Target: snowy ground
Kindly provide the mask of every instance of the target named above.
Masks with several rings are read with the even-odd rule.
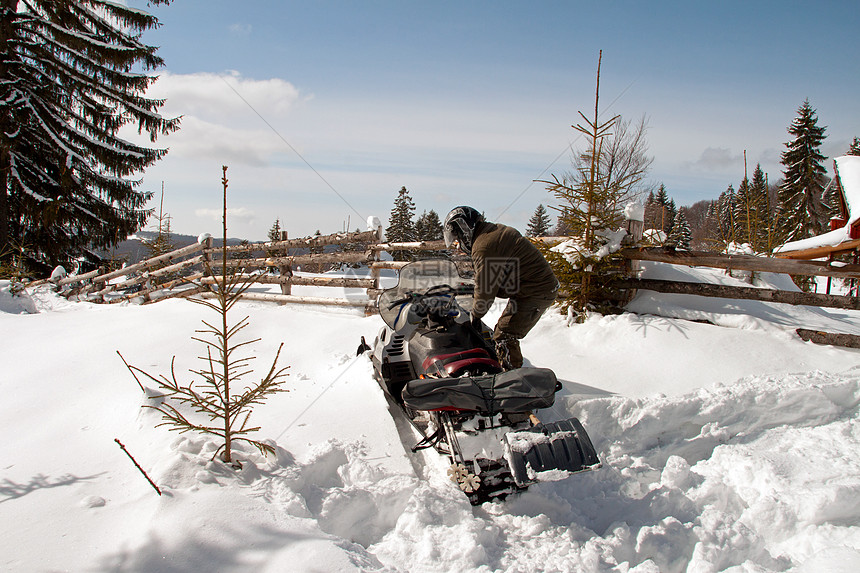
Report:
[[[186,571],[420,571],[815,572],[860,571],[860,351],[807,344],[792,332],[797,326],[860,334],[860,313],[641,292],[629,307],[634,313],[592,319],[570,327],[561,315],[547,314],[522,345],[528,362],[554,369],[566,386],[545,418],[580,417],[605,464],[599,471],[537,486],[504,502],[472,508],[432,459],[408,454],[365,357],[354,357],[361,335],[372,341],[382,321],[354,311],[243,302],[233,318],[250,315],[249,337],[263,338],[254,348],[259,368],[267,367],[280,341],[286,342],[281,361],[290,366],[289,392],[275,396],[255,411],[260,437],[277,444],[277,457],[245,452],[245,466],[238,472],[210,460],[215,442],[154,427],[158,419],[116,353],[153,374],[167,373],[174,354],[179,375],[196,366],[201,344],[190,339],[209,311],[176,299],[149,306],[72,304],[44,289],[32,293],[32,302],[10,297],[6,283],[0,283],[0,327],[3,333],[0,415],[0,571]],[[645,276],[732,283],[736,280],[716,273],[651,264]],[[165,493],[159,497],[113,440],[119,438]],[[785,278],[769,276],[767,282],[785,287]]]

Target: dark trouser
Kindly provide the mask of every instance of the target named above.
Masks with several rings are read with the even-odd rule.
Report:
[[[504,367],[508,369],[522,367],[523,359],[518,340],[522,338],[533,328],[544,313],[555,302],[555,295],[551,298],[534,297],[510,299],[495,327],[493,338],[496,343],[497,352]]]

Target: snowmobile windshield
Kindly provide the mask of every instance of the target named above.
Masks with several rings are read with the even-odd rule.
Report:
[[[377,304],[381,317],[390,327],[396,330],[406,318],[414,304],[423,298],[433,296],[454,298],[454,302],[467,313],[470,309],[472,301],[471,290],[472,280],[460,276],[456,266],[452,261],[445,259],[431,259],[411,263],[400,269],[398,285],[381,293]]]

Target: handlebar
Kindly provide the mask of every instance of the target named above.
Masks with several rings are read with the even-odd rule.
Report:
[[[389,303],[388,310],[391,310],[400,305],[407,303],[418,302],[425,298],[440,296],[455,296],[468,294],[472,294],[474,290],[474,285],[465,284],[454,287],[447,285],[438,285],[430,288],[423,292],[417,292],[413,291],[409,292],[402,298]]]

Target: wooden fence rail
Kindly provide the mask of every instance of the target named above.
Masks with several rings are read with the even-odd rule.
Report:
[[[731,299],[755,300],[788,304],[860,310],[860,298],[846,296],[778,290],[763,288],[747,287],[648,279],[628,279],[620,282],[620,288],[649,290],[669,294],[682,294]]]
[[[94,302],[119,303],[137,299],[146,304],[178,297],[197,295],[209,297],[211,286],[221,279],[214,270],[222,265],[224,257],[231,272],[251,273],[254,283],[281,286],[281,293],[244,292],[243,298],[253,300],[353,307],[365,307],[368,312],[381,288],[381,270],[402,268],[408,262],[379,260],[382,252],[407,251],[434,252],[445,248],[443,241],[396,243],[380,242],[381,229],[374,231],[332,234],[323,236],[221,247],[213,247],[211,237],[205,236],[200,242],[109,272],[101,269],[84,274],[64,277],[57,280],[42,280],[29,283],[27,288],[50,282],[67,296]],[[362,265],[369,269],[370,277],[300,276],[293,274],[293,270],[304,265],[326,265],[331,264]],[[293,285],[298,286],[331,287],[364,290],[366,294],[344,298],[297,296],[290,294]],[[329,246],[340,246],[339,252],[312,252]],[[290,255],[290,249],[312,250],[308,253]],[[273,274],[259,271],[276,269],[281,273]]]
[[[621,254],[626,258],[633,260],[662,262],[686,266],[700,266],[724,269],[779,273],[793,275],[820,276],[851,278],[860,279],[860,265],[810,260],[795,260],[745,255],[727,255],[709,252],[695,251],[683,251],[662,247],[640,247],[622,249]]]
[[[220,279],[210,270],[221,266],[224,255],[232,272],[253,272],[253,280],[259,284],[278,285],[282,293],[245,292],[246,299],[284,303],[317,304],[365,308],[370,312],[374,300],[381,291],[381,270],[402,268],[408,262],[380,260],[382,253],[402,251],[441,255],[445,248],[444,241],[389,243],[381,241],[381,230],[331,235],[213,248],[211,236],[199,242],[111,272],[97,271],[51,281],[68,295],[96,302],[117,303],[141,298],[144,304],[179,297],[195,295],[208,296],[211,286]],[[687,266],[699,266],[735,270],[849,278],[860,280],[860,266],[822,261],[794,260],[693,251],[681,251],[660,247],[629,247],[621,250],[622,257],[634,261],[654,261]],[[753,299],[774,302],[860,310],[860,298],[719,285],[710,285],[639,279],[632,275],[621,287],[725,298]],[[304,265],[325,265],[329,264],[361,265],[369,269],[370,277],[297,276],[292,270]],[[341,298],[296,296],[290,291],[292,286],[333,287],[364,290],[367,294]],[[471,267],[467,256],[453,257],[463,272]],[[312,252],[330,246],[340,247],[339,252]],[[289,249],[313,250],[309,253],[290,254]],[[29,283],[28,287],[49,282],[42,280]],[[259,271],[277,269],[279,275]],[[566,238],[543,238],[560,242]]]

